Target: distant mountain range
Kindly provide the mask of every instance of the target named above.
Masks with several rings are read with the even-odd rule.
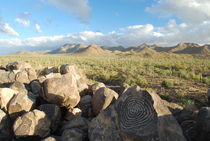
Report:
[[[29,51],[23,51],[10,54],[11,55],[32,55],[59,54],[63,54],[82,55],[87,55],[91,56],[92,55],[96,56],[99,55],[118,54],[134,53],[135,54],[152,54],[164,52],[168,53],[179,54],[210,54],[210,45],[206,45],[200,46],[199,44],[191,43],[181,43],[177,45],[172,47],[163,47],[155,45],[141,44],[143,45],[126,48],[122,47],[124,46],[113,47],[103,46],[99,46],[94,44],[90,45],[80,44],[66,44],[54,50],[38,51],[31,52]]]

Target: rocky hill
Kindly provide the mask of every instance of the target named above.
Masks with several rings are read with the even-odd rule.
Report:
[[[197,44],[193,43],[181,43],[177,45],[172,47],[162,47],[155,45],[142,44],[142,45],[135,47],[131,47],[124,50],[129,51],[142,52],[140,51],[146,48],[152,49],[153,50],[157,52],[164,52],[178,54],[209,54],[210,52],[210,45],[205,45],[201,46]]]
[[[66,44],[54,50],[38,51],[31,52],[29,51],[23,51],[10,54],[13,55],[37,55],[42,54],[40,55],[47,54],[75,54],[80,55],[78,54],[85,55],[97,55],[102,54],[107,55],[107,53],[118,54],[125,54],[130,52],[141,53],[142,51],[145,52],[145,50],[150,50],[150,52],[161,52],[165,53],[182,54],[210,54],[210,45],[205,45],[201,46],[197,44],[193,43],[181,43],[175,46],[171,47],[163,47],[156,45],[149,45],[144,43],[143,45],[125,48],[122,46],[114,47],[102,46],[94,45],[74,44]]]
[[[81,69],[74,65],[61,65],[58,70],[53,68],[45,68],[39,74],[32,68],[30,64],[23,62],[14,62],[8,64],[5,68],[1,66],[0,74],[0,141],[22,141],[26,140],[35,141],[105,141],[135,141],[139,140],[144,141],[206,141],[210,140],[210,130],[209,126],[210,120],[210,110],[209,103],[205,103],[198,105],[191,105],[184,108],[174,103],[171,103],[161,99],[156,93],[144,89],[137,86],[115,87],[111,87],[99,82],[95,83],[90,83]],[[210,101],[210,89],[207,95]]]
[[[183,54],[205,54],[210,52],[210,45],[206,45],[202,46],[199,45],[194,43],[181,43],[177,45],[170,50],[168,51],[172,53]]]
[[[62,46],[55,50],[53,50],[47,54],[60,54],[69,53],[73,53],[81,50],[88,47],[88,45],[80,44],[66,44]]]
[[[149,45],[145,43],[139,46],[134,47],[130,47],[124,50],[127,51],[134,51],[139,52],[145,48],[151,48],[153,47]]]
[[[113,51],[124,51],[126,49],[122,46],[111,47],[105,46],[101,46],[102,49]]]
[[[43,51],[21,51],[10,54],[11,55],[43,55],[48,54],[52,51],[50,50],[47,50]]]
[[[106,55],[110,53],[111,53],[111,51],[103,49],[99,46],[94,44],[93,44],[91,45],[90,45],[87,47],[79,50],[73,53],[74,55],[78,55],[91,56]]]

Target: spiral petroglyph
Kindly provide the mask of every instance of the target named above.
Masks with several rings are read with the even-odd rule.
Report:
[[[120,127],[122,131],[128,134],[134,134],[140,136],[152,133],[154,131],[148,130],[150,129],[154,129],[155,131],[157,124],[157,114],[153,106],[153,102],[151,98],[152,97],[145,93],[144,94],[140,93],[140,95],[132,95],[128,96],[125,100],[119,103],[118,108],[118,115],[120,122]]]

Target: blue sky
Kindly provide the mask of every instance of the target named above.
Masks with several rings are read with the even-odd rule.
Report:
[[[81,43],[90,44],[95,43],[101,45],[117,46],[122,45],[126,47],[136,45],[143,43],[154,44],[158,44],[164,46],[174,45],[180,42],[196,42],[202,44],[209,43],[210,40],[208,31],[210,30],[210,0],[175,0],[177,1],[171,0],[32,0],[8,0],[6,1],[1,1],[0,8],[0,54],[4,54],[21,50],[43,50],[51,48],[56,48],[65,43]]]
[[[77,16],[70,12],[56,8],[55,6],[51,5],[46,2],[39,0],[8,0],[2,2],[0,8],[0,14],[4,21],[9,23],[19,34],[20,32],[20,38],[25,38],[29,37],[40,36],[34,29],[34,24],[39,24],[42,28],[43,32],[41,35],[48,36],[64,34],[72,33],[77,32],[81,32],[85,30],[97,31],[105,33],[114,30],[128,26],[132,25],[141,24],[146,24],[150,23],[159,26],[166,24],[167,20],[162,19],[150,13],[145,12],[145,8],[153,4],[153,0],[145,2],[145,0],[91,0],[88,4],[91,8],[90,18],[84,20],[88,23],[82,23],[78,20]],[[29,13],[30,26],[24,28],[23,25],[17,23],[15,20],[20,14],[25,12]],[[0,33],[0,38],[12,38],[10,37]]]

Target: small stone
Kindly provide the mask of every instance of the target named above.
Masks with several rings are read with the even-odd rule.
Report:
[[[61,137],[59,136],[51,136],[49,137],[48,137],[40,141],[61,141]]]
[[[69,110],[65,115],[65,119],[68,120],[72,120],[74,118],[82,115],[82,111],[78,108],[72,108],[74,109],[69,109]]]

